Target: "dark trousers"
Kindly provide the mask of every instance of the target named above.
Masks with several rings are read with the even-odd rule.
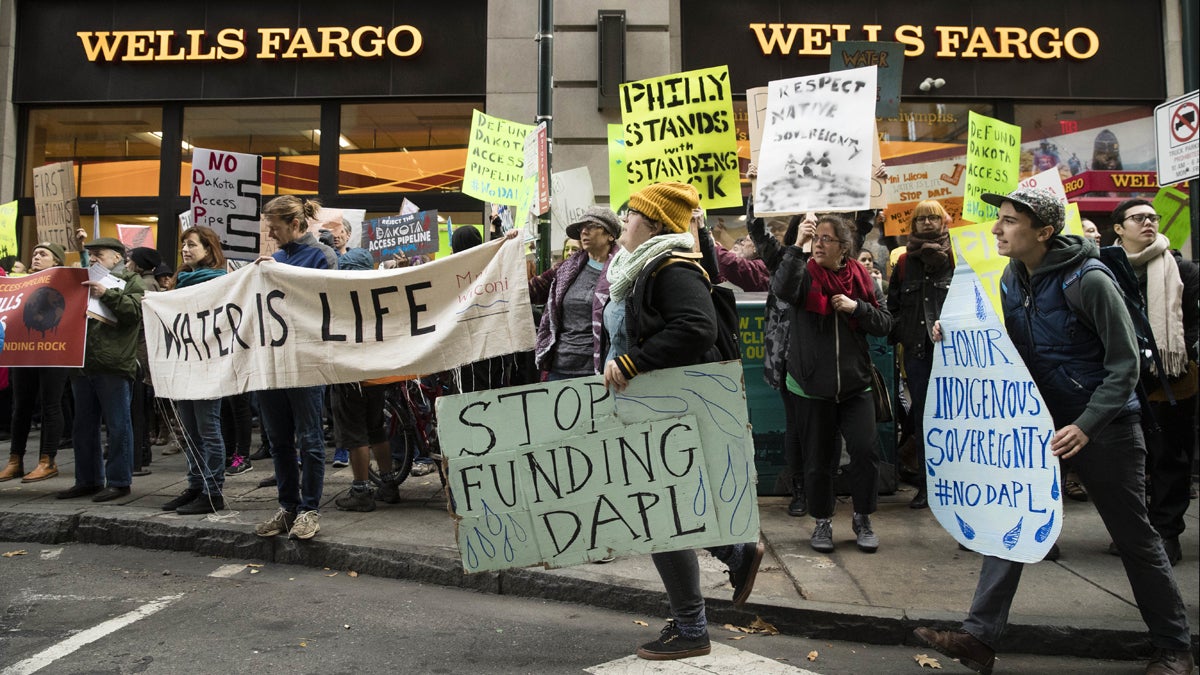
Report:
[[[904,355],[906,381],[911,397],[911,426],[920,470],[919,487],[924,489],[927,483],[928,469],[925,463],[924,428],[923,424],[924,410],[927,396],[933,361],[932,349],[926,358],[917,358]]]
[[[1150,403],[1151,410],[1160,427],[1159,431],[1146,433],[1149,510],[1150,522],[1163,538],[1178,537],[1185,530],[1185,516],[1190,504],[1191,466],[1195,453],[1195,397],[1179,401],[1173,406],[1165,402]]]
[[[40,454],[55,458],[61,441],[65,426],[63,414],[62,401],[67,382],[69,368],[21,367],[9,370],[13,401],[11,431],[12,436],[10,454],[24,457],[35,409],[40,405],[41,419]]]
[[[873,395],[870,391],[863,391],[839,402],[796,396],[797,410],[805,461],[805,487],[810,515],[816,518],[829,518],[833,516],[835,497],[833,481],[840,457],[839,433],[845,441],[850,458],[849,471],[854,512],[864,514],[873,513],[877,507],[877,487],[879,472],[879,455]]]
[[[1145,503],[1144,480],[1145,447],[1140,424],[1110,424],[1074,456],[1075,467],[1110,535],[1119,547],[1122,561],[1140,612],[1151,633],[1152,643],[1159,648],[1178,650],[1190,649],[1190,631],[1185,607],[1159,535],[1150,524]],[[984,555],[973,604],[962,628],[986,644],[995,645],[1003,632],[1023,568],[1023,564]]]
[[[226,456],[226,462],[231,461],[234,455],[249,456],[252,436],[252,413],[248,394],[237,395],[224,397],[221,404],[221,432],[223,437]]]
[[[784,386],[779,389],[785,413],[785,429],[783,439],[783,447],[786,464],[792,476],[792,492],[803,491],[805,467],[803,443],[801,438],[799,417],[799,397]]]

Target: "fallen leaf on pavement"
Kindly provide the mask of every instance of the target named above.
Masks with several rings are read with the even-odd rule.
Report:
[[[942,668],[938,660],[925,654],[918,654],[914,656],[914,660],[923,668],[927,666],[933,669],[940,669]]]
[[[635,620],[632,622],[637,625],[644,626],[644,627],[649,625],[647,622],[639,620]]]
[[[252,568],[261,568],[265,566],[262,564],[256,564],[250,563],[252,564],[248,564],[245,566]]]
[[[740,632],[752,634],[776,635],[780,633],[774,626],[762,620],[761,617],[757,617],[749,626],[737,626],[727,623],[723,625],[724,628],[733,632]]]
[[[307,643],[305,642],[300,642],[299,646],[302,647],[307,647]]]
[[[17,556],[21,556],[29,554],[26,550],[14,550],[0,554],[3,557],[7,558],[11,558]]]
[[[735,636],[728,638],[729,640],[734,641],[745,639],[748,636],[742,635],[737,635],[739,636]]]
[[[337,573],[336,571],[332,573],[324,576],[328,577],[332,577],[337,576],[338,572]]]
[[[256,574],[260,573],[260,570],[256,569],[251,569],[250,572],[252,574]]]
[[[349,571],[347,575],[353,578],[356,578],[360,575],[355,571]]]
[[[811,650],[807,655],[807,660],[812,661],[816,661],[819,655],[816,650]]]

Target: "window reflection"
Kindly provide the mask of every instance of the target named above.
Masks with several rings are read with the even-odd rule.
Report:
[[[159,164],[162,133],[161,108],[105,108],[35,109],[30,111],[24,174],[31,177],[33,168],[59,161],[74,161],[77,167],[80,197],[123,196],[153,196],[158,194]],[[25,180],[24,196],[33,197],[32,181]]]
[[[480,102],[448,102],[444,103],[379,103],[343,105],[341,111],[342,132],[340,136],[339,192],[346,194],[386,192],[460,191],[473,109],[483,107]]]
[[[259,155],[263,158],[262,195],[295,193],[312,194],[318,192],[318,174],[320,139],[320,106],[314,105],[278,106],[255,105],[251,106],[193,106],[184,109],[183,146],[180,179],[180,195],[190,194],[192,147]]]

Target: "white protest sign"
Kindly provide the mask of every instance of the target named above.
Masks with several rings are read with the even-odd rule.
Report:
[[[191,209],[178,214],[179,227],[181,233],[193,227],[193,215]]]
[[[768,82],[768,111],[758,163],[758,177],[755,193],[755,213],[762,216],[783,215],[819,210],[850,211],[870,208],[872,180],[872,147],[875,141],[876,66]]]
[[[38,241],[47,241],[58,244],[69,250],[79,250],[79,243],[73,234],[80,226],[80,220],[73,162],[66,161],[33,168],[33,188]]]
[[[1062,233],[1082,236],[1082,226],[1081,217],[1077,205],[1069,203],[1059,169],[1054,167],[1021,180],[1017,186],[1024,188],[1040,188],[1047,189],[1053,192],[1065,209],[1064,214],[1065,225]]]
[[[1058,538],[1063,518],[1059,461],[1049,452],[1055,426],[1039,390],[961,251],[955,255],[958,262],[940,319],[944,339],[934,345],[934,359],[924,413],[925,466],[930,507],[938,521],[958,542],[977,552],[1019,562],[1039,562]]]
[[[257,155],[193,148],[191,205],[193,224],[212,228],[219,236],[226,256],[233,259],[252,260],[260,253],[260,206],[262,157]]]
[[[594,204],[594,190],[589,170],[586,166],[566,171],[552,173],[551,247],[554,252],[561,251],[562,244],[566,237],[565,228],[580,219],[587,208]]]
[[[599,376],[572,379],[438,398],[439,441],[449,467],[448,484],[457,517],[457,537],[464,570],[468,573],[541,564],[551,567],[570,566],[616,554],[635,554],[756,541],[759,528],[754,453],[740,361],[653,371],[639,375],[621,395],[608,392]]]
[[[273,262],[249,265],[229,275],[188,288],[147,295],[142,305],[150,368],[158,391],[170,399],[210,399],[249,391],[351,382],[396,375],[418,375],[446,370],[499,355],[533,349],[535,333],[527,288],[525,258],[520,242],[499,240],[423,265],[402,270],[360,271],[314,270]]]
[[[1200,174],[1200,91],[1194,91],[1155,107],[1156,168],[1158,185],[1164,187],[1188,180],[1196,179]]]

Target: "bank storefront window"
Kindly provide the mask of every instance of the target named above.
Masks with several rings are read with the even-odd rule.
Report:
[[[397,192],[461,191],[473,108],[483,109],[483,102],[429,102],[425,103],[372,103],[341,105],[341,125],[338,184],[339,194]]]
[[[291,194],[313,194],[318,192],[319,151],[321,138],[320,105],[254,105],[250,106],[189,106],[184,109],[180,182],[180,195],[190,195],[192,147],[259,155],[263,156],[262,195]]]
[[[1021,173],[1025,175],[1057,167],[1064,179],[1089,170],[1114,171],[1156,171],[1153,106],[1097,105],[1074,103],[1055,104],[1019,104],[1014,106],[1014,120],[1022,129]]]
[[[24,176],[32,176],[33,169],[49,163],[72,161],[76,164],[79,195],[89,197],[136,197],[157,195],[162,137],[162,115],[159,107],[105,107],[101,108],[47,108],[30,110],[27,131]],[[25,180],[24,197],[33,197],[33,181]]]
[[[967,141],[969,115],[971,111],[991,117],[995,116],[993,105],[989,103],[946,103],[902,102],[897,117],[877,118],[877,131],[879,135],[881,156],[886,163],[910,163],[924,159],[964,154]]]

